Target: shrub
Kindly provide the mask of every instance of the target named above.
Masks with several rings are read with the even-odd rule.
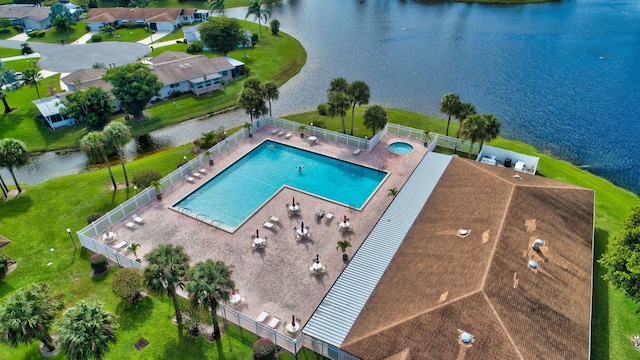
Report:
[[[100,274],[105,272],[108,268],[109,262],[106,256],[105,255],[96,253],[96,254],[92,255],[91,259],[90,260],[90,265],[94,272],[94,274]]]
[[[98,219],[104,215],[104,214],[99,212],[95,212],[91,214],[87,217],[87,223],[90,224]]]
[[[27,33],[27,35],[30,37],[36,37],[39,31],[40,30],[32,30]]]
[[[93,43],[97,43],[102,41],[102,36],[99,34],[93,34],[91,37],[91,42]]]
[[[224,129],[223,127],[219,127],[218,129],[210,132],[202,133],[202,137],[199,139],[200,147],[204,149],[207,149],[212,147],[221,141],[225,138]]]
[[[259,36],[256,34],[252,34],[251,38],[252,44],[253,45],[254,45],[258,42]]]
[[[131,303],[135,303],[141,299],[140,293],[143,289],[142,282],[143,284],[143,277],[140,270],[132,268],[122,268],[116,272],[113,276],[111,283],[113,293],[118,297]]]
[[[133,179],[133,183],[139,188],[143,189],[149,187],[154,181],[158,181],[162,178],[162,174],[156,170],[151,168],[145,168],[138,171],[134,173]]]
[[[24,29],[22,25],[14,25],[13,28],[16,32],[20,33],[24,31]]]
[[[86,25],[85,28],[86,31],[91,31],[91,27],[88,25]]]
[[[328,114],[327,109],[327,105],[326,103],[322,103],[317,106],[317,111],[318,115],[325,116]]]
[[[0,254],[0,279],[4,278],[8,270],[9,264],[9,258],[5,255],[1,253]]]
[[[44,30],[38,30],[37,34],[35,35],[40,38],[41,38],[45,36],[46,35],[46,31]]]
[[[253,345],[253,360],[268,360],[275,359],[276,351],[277,353],[277,348],[275,344],[271,340],[267,338],[261,338],[256,341]]]
[[[204,47],[202,42],[198,40],[195,41],[188,45],[186,52],[190,54],[198,54],[202,52]]]
[[[326,129],[326,124],[322,121],[314,121],[313,124],[313,126],[318,128],[325,129]]]
[[[33,51],[29,44],[25,42],[21,44],[21,50],[22,54],[29,54],[33,53]]]

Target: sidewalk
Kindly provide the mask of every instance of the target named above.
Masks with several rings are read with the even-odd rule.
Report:
[[[1,62],[6,62],[18,60],[24,60],[34,58],[40,58],[41,56],[39,53],[35,52],[34,53],[26,55],[21,55],[9,57],[1,58],[0,59]]]
[[[23,42],[28,41],[29,37],[25,32],[18,34],[6,40],[17,41],[21,41]]]
[[[154,40],[156,41],[168,35],[171,32],[165,31],[157,31],[157,32],[149,37],[143,39],[136,42],[138,43],[146,45],[150,45]]]
[[[72,44],[86,44],[88,40],[90,40],[92,35],[100,33],[97,31],[90,31],[88,32],[77,40],[71,43]]]

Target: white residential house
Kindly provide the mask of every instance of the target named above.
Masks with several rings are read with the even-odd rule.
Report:
[[[0,6],[0,18],[7,18],[11,21],[12,25],[22,25],[25,31],[35,29],[39,30],[51,27],[51,22],[49,21],[50,7],[36,7],[31,5],[19,4],[14,4],[10,5],[4,5]]]
[[[188,44],[189,44],[197,40],[201,41],[201,37],[200,33],[198,29],[200,24],[192,26],[186,26],[182,27],[182,32],[183,30],[184,37]],[[238,44],[238,48],[246,47],[250,47],[251,45],[252,32],[249,30],[245,30],[246,40],[244,44],[242,43]],[[205,45],[203,50],[210,50],[210,48]]]
[[[222,89],[224,82],[229,81],[238,76],[244,75],[244,63],[238,61],[234,59],[225,57],[209,58],[203,55],[191,55],[184,53],[167,51],[151,59],[152,72],[158,76],[158,80],[164,84],[163,88],[161,89],[159,98],[166,98],[175,93],[180,93],[191,92],[198,95],[217,90]]]
[[[208,19],[209,15],[208,11],[195,9],[173,8],[93,8],[89,10],[87,17],[87,24],[92,31],[98,31],[102,26],[110,25],[115,27],[122,26],[130,22],[140,25],[148,25],[151,30],[158,31],[172,31],[183,24],[191,24],[196,21],[204,21]]]

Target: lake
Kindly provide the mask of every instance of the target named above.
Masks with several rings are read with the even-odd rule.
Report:
[[[640,3],[631,1],[569,1],[523,5],[488,5],[457,3],[422,3],[398,0],[345,1],[341,0],[288,0],[269,6],[273,17],[281,22],[281,30],[299,39],[308,52],[308,60],[302,71],[280,89],[280,99],[273,103],[274,116],[313,110],[320,103],[326,101],[326,89],[331,79],[344,76],[348,81],[363,80],[371,86],[372,103],[443,117],[438,111],[439,101],[446,92],[460,93],[462,101],[473,103],[479,113],[492,113],[502,119],[502,135],[530,143],[545,152],[570,161],[635,192],[640,194],[640,154],[633,146],[640,132]],[[241,124],[248,119],[242,111],[225,114],[224,120],[211,119],[206,122],[189,122],[150,135],[163,144],[182,144],[195,140],[203,126],[213,129],[220,124]],[[226,9],[226,15],[244,19],[247,9]],[[20,181],[32,183],[33,174],[27,180],[18,175]],[[56,162],[51,160],[46,163],[52,167]],[[262,36],[271,36],[267,30]]]

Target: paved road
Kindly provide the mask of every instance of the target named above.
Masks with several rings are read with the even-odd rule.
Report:
[[[71,44],[65,45],[31,42],[30,44],[33,50],[41,54],[39,65],[42,68],[50,71],[70,73],[79,69],[91,68],[94,63],[100,62],[106,65],[113,64],[117,66],[128,64],[134,62],[139,58],[147,55],[150,51],[149,46],[141,44],[126,42],[110,42],[91,44]],[[20,48],[20,42],[7,40],[0,40],[0,47],[13,48]]]

